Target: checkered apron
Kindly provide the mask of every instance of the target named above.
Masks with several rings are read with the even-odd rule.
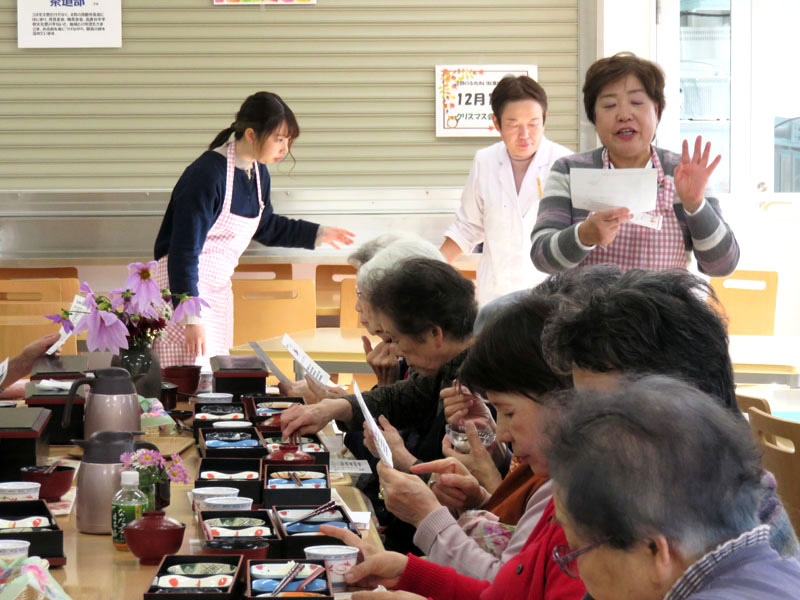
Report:
[[[631,223],[621,225],[614,241],[604,249],[598,246],[580,263],[580,267],[604,263],[613,263],[625,271],[635,268],[656,271],[687,267],[687,256],[683,233],[674,211],[673,203],[676,193],[674,182],[666,177],[662,166],[654,147],[651,146],[651,157],[653,166],[657,171],[658,188],[656,209],[647,214],[662,215],[662,226],[659,231]],[[606,148],[602,154],[603,169],[612,168]]]
[[[198,261],[198,289],[200,297],[210,304],[202,309],[202,321],[206,334],[206,355],[195,357],[185,349],[184,325],[170,323],[163,334],[154,344],[162,367],[196,364],[208,369],[211,356],[228,354],[233,342],[233,297],[231,287],[231,277],[240,257],[249,244],[258,227],[263,209],[260,176],[257,163],[254,163],[260,213],[255,217],[244,217],[230,213],[235,169],[235,143],[229,143],[227,150],[227,164],[225,196],[221,213],[209,231]],[[157,282],[161,288],[168,288],[168,253],[158,261]]]

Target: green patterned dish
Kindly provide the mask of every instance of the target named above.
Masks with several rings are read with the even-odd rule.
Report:
[[[230,564],[220,563],[202,562],[200,563],[193,563],[174,565],[168,568],[167,572],[171,574],[189,576],[225,575],[232,575],[235,571],[235,566]]]
[[[203,521],[205,524],[211,527],[253,527],[262,526],[266,524],[264,520],[255,518],[241,517],[223,517],[221,518],[214,518]]]

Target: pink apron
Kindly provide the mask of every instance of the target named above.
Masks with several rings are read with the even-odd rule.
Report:
[[[233,297],[231,287],[231,278],[241,256],[249,244],[258,227],[263,209],[258,163],[254,163],[260,213],[255,217],[244,217],[231,213],[236,154],[235,143],[229,142],[227,149],[227,163],[225,197],[221,213],[209,231],[198,261],[198,295],[208,303],[210,307],[203,307],[201,316],[206,335],[206,355],[196,357],[186,351],[184,326],[170,323],[160,338],[153,343],[162,367],[196,364],[208,368],[211,356],[228,354],[233,342]],[[161,289],[168,288],[168,253],[158,261],[157,282]]]
[[[673,181],[666,178],[662,166],[655,149],[651,147],[651,157],[654,167],[658,173],[657,209],[648,213],[662,216],[662,226],[659,231],[631,223],[626,223],[621,226],[614,241],[605,249],[598,246],[580,263],[580,267],[604,263],[614,263],[624,271],[636,268],[659,271],[674,268],[687,268],[687,254],[682,230],[675,214],[673,203],[676,192]],[[611,168],[607,150],[603,150],[603,168]]]

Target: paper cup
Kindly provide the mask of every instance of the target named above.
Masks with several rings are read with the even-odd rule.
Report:
[[[7,540],[0,540],[0,560],[11,561],[23,557],[28,557],[30,542],[23,540],[5,539]]]
[[[203,500],[212,497],[233,497],[238,496],[239,492],[238,488],[215,486],[211,486],[205,487],[194,488],[191,493],[192,495],[192,508],[196,511]]]
[[[251,510],[253,502],[253,498],[241,497],[212,497],[203,499],[200,503],[200,511],[223,510]]]
[[[324,560],[326,564],[329,582],[334,590],[343,590],[347,585],[343,575],[357,564],[359,550],[355,547],[336,545],[307,546],[304,550],[307,559]]]

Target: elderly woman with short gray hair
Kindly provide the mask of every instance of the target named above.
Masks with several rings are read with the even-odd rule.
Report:
[[[800,565],[795,558],[783,559],[769,545],[769,526],[760,524],[758,511],[762,493],[760,453],[746,423],[688,384],[663,376],[648,376],[622,385],[617,391],[605,394],[597,391],[573,392],[558,414],[557,424],[552,430],[547,459],[554,486],[556,514],[570,545],[554,549],[554,559],[567,574],[580,577],[594,600],[685,600],[785,600],[800,598]]]

